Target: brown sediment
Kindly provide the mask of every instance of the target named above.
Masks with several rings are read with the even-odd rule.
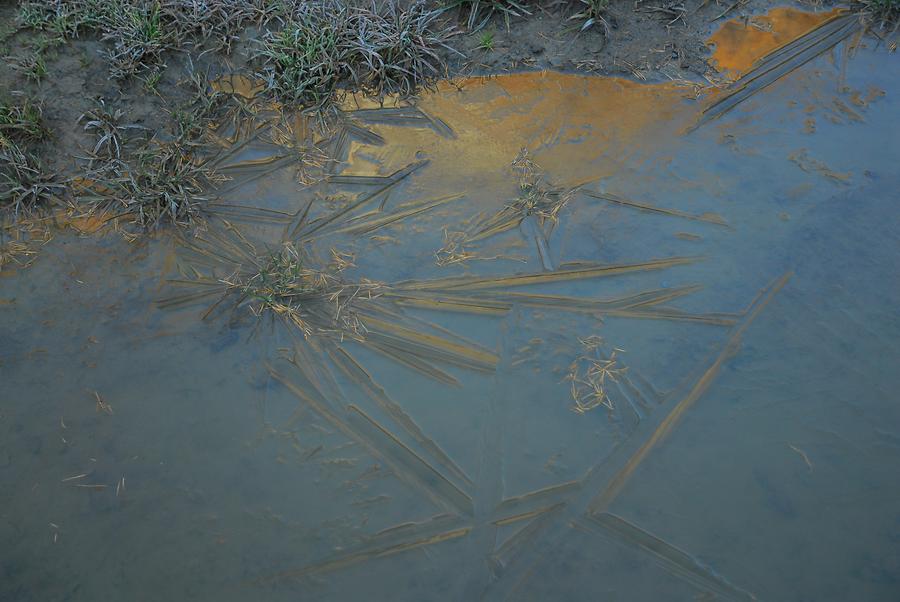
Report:
[[[792,41],[841,13],[841,9],[835,9],[826,12],[814,13],[786,7],[772,9],[768,14],[753,17],[748,20],[734,19],[727,22],[707,40],[708,44],[714,46],[711,62],[732,79],[736,79],[747,72],[758,60],[777,48]]]
[[[436,91],[424,94],[414,108],[404,108],[395,100],[384,109],[364,99],[349,99],[344,110],[363,109],[351,116],[366,121],[368,111],[374,119],[366,122],[392,143],[379,149],[351,141],[347,159],[349,164],[375,159],[385,169],[396,169],[411,158],[397,148],[424,150],[438,165],[453,165],[463,184],[463,174],[494,173],[507,177],[509,162],[524,146],[531,150],[534,158],[559,186],[570,187],[615,174],[618,168],[643,155],[668,129],[676,133],[697,109],[690,101],[698,97],[701,87],[683,82],[645,84],[614,77],[595,77],[546,71],[482,77],[460,78],[438,84]],[[728,21],[708,41],[716,46],[712,59],[733,79],[745,74],[755,63],[826,22],[844,14],[839,10],[815,13],[789,8],[776,8],[767,15]],[[453,138],[438,138],[424,115],[443,120],[453,132]],[[693,217],[719,224],[718,216],[704,215]],[[395,127],[399,120],[408,125],[418,123],[423,127]],[[673,214],[688,217],[687,213],[671,207]]]
[[[852,178],[852,174],[848,173],[837,172],[831,169],[824,163],[809,156],[806,149],[801,149],[787,156],[789,160],[797,165],[799,168],[808,173],[817,173],[838,183],[843,184],[848,184]]]

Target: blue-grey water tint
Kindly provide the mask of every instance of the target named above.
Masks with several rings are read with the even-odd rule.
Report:
[[[696,284],[704,288],[666,304],[689,315],[719,315],[725,325],[624,314],[599,316],[517,303],[502,317],[405,309],[407,324],[426,319],[476,342],[500,356],[493,374],[442,366],[461,386],[442,384],[353,342],[344,346],[471,481],[447,477],[473,501],[470,511],[442,508],[378,456],[270,377],[267,367],[290,371],[279,350],[295,344],[283,323],[201,318],[203,307],[165,311],[157,307],[181,259],[179,245],[169,235],[130,245],[113,233],[97,239],[58,234],[32,267],[0,280],[0,600],[259,600],[616,599],[890,600],[900,598],[900,373],[900,312],[897,142],[900,138],[900,68],[895,57],[869,40],[845,65],[841,54],[821,57],[690,135],[660,123],[658,139],[641,141],[617,170],[584,189],[697,215],[715,212],[728,227],[576,195],[564,206],[548,244],[558,262],[629,263],[676,256],[703,260],[662,270],[509,289],[601,299]],[[434,254],[444,242],[441,229],[502,208],[517,187],[510,173],[466,175],[471,160],[435,160],[392,190],[388,206],[454,193],[471,176],[465,198],[378,232],[384,238],[340,235],[313,243],[323,257],[332,246],[357,253],[352,275],[391,283],[466,273],[494,275],[542,271],[534,246],[517,227],[478,247],[480,255],[520,256],[437,267]],[[568,370],[589,352],[578,340],[602,336],[606,358],[614,350],[635,390],[614,384],[607,407],[573,413]],[[288,167],[231,194],[236,202],[293,211],[307,196]],[[348,167],[414,159],[420,149],[390,136],[407,125],[379,126],[389,150],[354,148]],[[429,455],[344,377],[335,375],[344,394],[426,460]],[[615,462],[626,477],[596,517],[589,514],[592,501],[609,486],[602,473]],[[493,95],[490,81],[458,100],[474,112]],[[678,406],[687,409],[657,443],[651,435]],[[869,100],[851,115],[838,109],[857,91]],[[265,225],[235,223],[263,239],[272,236]],[[784,275],[788,279],[777,292],[764,288]],[[683,114],[698,110],[699,103],[684,102]],[[713,376],[690,401],[705,373]],[[454,115],[439,115],[453,129]]]

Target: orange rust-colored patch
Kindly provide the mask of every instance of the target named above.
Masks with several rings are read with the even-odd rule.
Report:
[[[80,216],[71,216],[65,219],[64,223],[81,233],[86,234],[91,234],[95,233],[104,227],[110,219],[110,217],[102,215],[91,214]]]
[[[788,43],[831,18],[840,13],[840,9],[818,13],[812,13],[790,8],[775,8],[766,15],[757,16],[749,19],[735,19],[727,22],[708,39],[707,43],[714,46],[712,59],[720,71],[735,79],[749,70],[757,60],[778,47]]]
[[[446,123],[454,133],[452,139],[442,138],[430,130],[376,124],[369,126],[388,141],[387,145],[374,147],[353,141],[344,173],[359,175],[389,174],[409,164],[421,153],[439,165],[453,166],[452,171],[440,170],[440,177],[459,180],[446,185],[470,186],[474,177],[484,187],[509,181],[510,162],[526,147],[534,159],[547,173],[552,173],[555,185],[574,186],[615,173],[634,154],[671,138],[665,134],[684,125],[695,110],[688,101],[697,96],[698,89],[690,85],[668,83],[648,85],[614,77],[598,77],[548,72],[530,72],[486,78],[476,77],[441,83],[436,91],[422,95],[417,107]]]

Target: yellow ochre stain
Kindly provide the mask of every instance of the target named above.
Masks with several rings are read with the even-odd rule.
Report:
[[[747,19],[740,18],[728,21],[706,41],[713,47],[712,61],[718,69],[730,78],[735,79],[749,70],[757,60],[773,50],[790,42],[840,13],[840,8],[825,12],[814,13],[786,7],[772,9],[768,14],[751,17]]]

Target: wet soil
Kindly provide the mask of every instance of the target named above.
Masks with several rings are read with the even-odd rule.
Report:
[[[471,69],[478,73],[493,73],[534,69],[549,69],[631,77],[640,80],[682,79],[697,80],[715,69],[709,63],[710,51],[705,40],[727,19],[748,19],[785,3],[756,0],[741,3],[700,0],[675,1],[671,0],[633,2],[611,2],[606,15],[607,27],[597,23],[585,31],[579,31],[582,21],[572,19],[579,5],[570,3],[549,3],[551,8],[537,7],[532,16],[512,19],[507,28],[502,19],[497,19],[485,30],[493,34],[493,51],[480,48],[482,34],[478,33],[461,37],[457,43],[467,58],[454,61],[456,69]],[[823,10],[835,2],[811,3],[787,3],[803,10]]]

